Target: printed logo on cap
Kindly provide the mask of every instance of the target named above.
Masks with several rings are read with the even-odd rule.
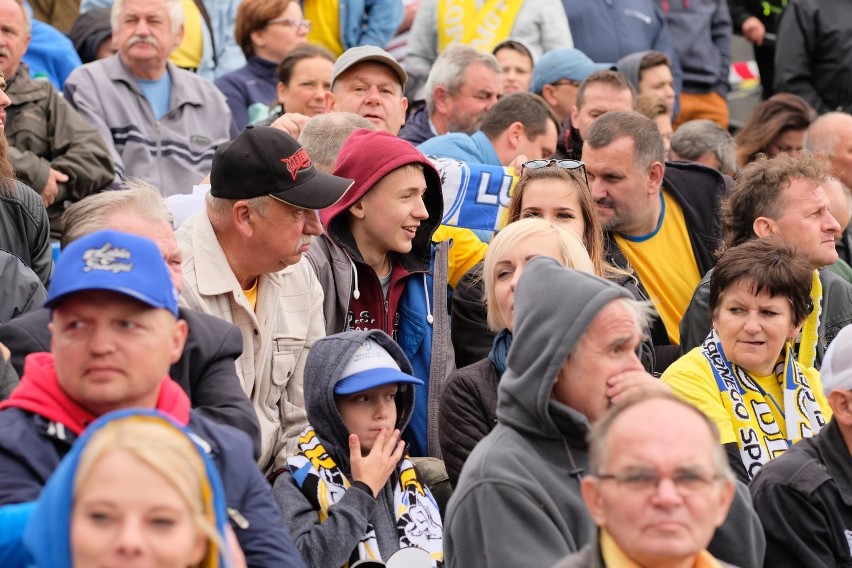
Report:
[[[310,168],[312,164],[311,160],[304,148],[301,148],[291,156],[286,158],[282,158],[281,161],[285,164],[293,179],[295,181],[299,172],[299,171]]]
[[[84,268],[83,272],[98,271],[112,272],[114,274],[121,272],[129,272],[133,269],[134,265],[131,261],[132,254],[129,249],[121,247],[115,247],[109,242],[98,248],[91,248],[86,250],[83,255]]]

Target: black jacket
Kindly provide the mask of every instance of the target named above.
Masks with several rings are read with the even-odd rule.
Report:
[[[455,371],[450,376],[442,394],[439,409],[439,439],[443,458],[451,484],[455,486],[467,457],[479,441],[489,433],[497,423],[497,394],[500,377],[496,367],[486,358],[478,362]]]
[[[831,111],[852,112],[852,36],[849,32],[852,27],[852,8],[846,0],[791,0],[784,11],[779,25],[777,46],[775,56],[775,91],[793,93],[802,97],[821,114]]]
[[[664,176],[663,185],[682,208],[693,254],[702,278],[715,264],[715,251],[720,247],[722,236],[722,228],[719,213],[719,203],[728,191],[730,179],[710,168],[690,162],[667,162]],[[655,370],[661,372],[676,359],[679,353],[677,345],[671,345],[668,334],[661,318],[656,317],[652,323],[651,338],[655,352],[657,365]],[[607,260],[612,264],[627,269],[628,262],[610,232],[605,233],[605,247]],[[640,287],[645,297],[649,296],[640,282]]]
[[[430,127],[427,109],[424,105],[419,108],[407,119],[405,124],[399,132],[399,137],[410,142],[414,145],[418,145],[423,142],[436,136]]]
[[[750,486],[754,505],[763,526],[767,541],[765,567],[786,568],[852,567],[849,533],[852,529],[852,458],[836,423],[833,419],[817,436],[801,440],[785,453],[765,465]]]
[[[170,369],[169,374],[189,396],[193,408],[202,416],[216,422],[232,426],[248,434],[254,443],[255,454],[259,456],[260,440],[259,424],[253,407],[242,389],[233,361],[242,354],[242,337],[237,327],[221,319],[181,307],[178,315],[187,322],[189,331],[182,356]],[[40,309],[17,318],[0,327],[0,340],[11,352],[11,363],[20,377],[23,373],[24,360],[29,353],[50,351],[51,336],[47,326],[50,320],[49,309]]]
[[[47,213],[40,197],[33,189],[16,180],[0,181],[0,248],[14,254],[33,270],[47,288],[51,277],[53,268],[52,254],[50,242],[50,227]]]

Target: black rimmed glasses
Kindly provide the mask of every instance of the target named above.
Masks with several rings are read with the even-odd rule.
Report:
[[[299,28],[304,28],[306,32],[310,32],[312,28],[312,24],[311,20],[286,17],[272,19],[266,22],[266,26],[280,24],[286,27]]]
[[[723,477],[719,475],[713,475],[702,472],[690,470],[680,470],[669,476],[662,476],[657,472],[649,470],[637,470],[621,474],[607,474],[601,473],[594,476],[602,481],[613,481],[621,488],[635,494],[647,496],[657,492],[663,479],[671,481],[680,495],[684,497],[704,494],[709,490],[713,483]]]
[[[582,170],[583,175],[587,186],[588,186],[588,178],[584,163],[578,160],[566,159],[540,159],[524,162],[522,165],[522,169],[528,169],[532,170],[550,167],[555,167],[568,170],[574,170],[578,169]]]

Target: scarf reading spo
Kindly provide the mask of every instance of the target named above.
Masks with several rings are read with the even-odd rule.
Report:
[[[476,0],[439,0],[437,17],[438,45],[438,53],[443,52],[451,43],[456,42],[473,47],[479,51],[490,53],[495,45],[509,37],[517,15],[524,0],[485,0],[479,8]]]
[[[789,342],[785,347],[785,357],[782,370],[776,367],[779,379],[783,377],[784,393],[783,408],[743,369],[727,360],[715,330],[710,333],[702,346],[702,352],[709,362],[719,389],[722,401],[732,421],[740,454],[750,479],[754,478],[765,463],[781,454],[799,439],[813,437],[826,423],[806,378],[802,373]],[[783,413],[786,424],[786,439],[770,408],[770,403]]]
[[[398,477],[394,489],[394,505],[400,548],[413,547],[421,548],[430,554],[433,567],[438,568],[443,567],[442,523],[437,505],[428,489],[419,481],[410,458],[406,454],[397,469]],[[300,436],[298,454],[288,459],[289,469],[300,489],[318,512],[321,524],[329,517],[329,508],[340,500],[351,484],[327,452],[312,428],[308,427]],[[357,546],[358,559],[381,560],[376,535],[372,526],[368,524],[366,533]]]

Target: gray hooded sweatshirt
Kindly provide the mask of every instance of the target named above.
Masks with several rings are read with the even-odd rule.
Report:
[[[348,561],[367,530],[368,523],[374,528],[381,556],[385,560],[400,548],[394,508],[393,488],[397,481],[394,473],[375,499],[366,484],[355,483],[347,490],[341,500],[329,508],[329,518],[320,525],[317,511],[300,490],[287,468],[274,481],[273,491],[293,540],[308,567],[323,568],[341,567]],[[412,374],[411,366],[398,345],[386,334],[378,330],[365,331],[351,331],[329,336],[317,342],[311,349],[306,363],[304,379],[304,393],[307,418],[328,453],[351,482],[350,457],[348,439],[349,433],[337,409],[333,389],[342,378],[341,373],[357,350],[368,339],[372,339],[385,348],[398,364],[403,373]],[[404,429],[410,419],[414,404],[414,391],[410,387],[397,394],[397,428]]]
[[[588,470],[588,449],[586,437],[591,425],[585,415],[551,398],[553,383],[567,357],[599,311],[613,300],[632,297],[626,289],[584,273],[565,268],[551,258],[534,258],[527,266],[515,292],[515,333],[506,371],[500,381],[497,407],[498,425],[476,447],[468,458],[448,507],[444,525],[445,562],[449,568],[523,566],[527,568],[548,568],[595,539],[596,527],[585,506],[580,491],[580,479]],[[709,549],[715,557],[745,567],[761,567],[766,541],[744,485],[738,491],[725,524],[719,529]],[[571,301],[566,301],[566,290],[570,290]]]

